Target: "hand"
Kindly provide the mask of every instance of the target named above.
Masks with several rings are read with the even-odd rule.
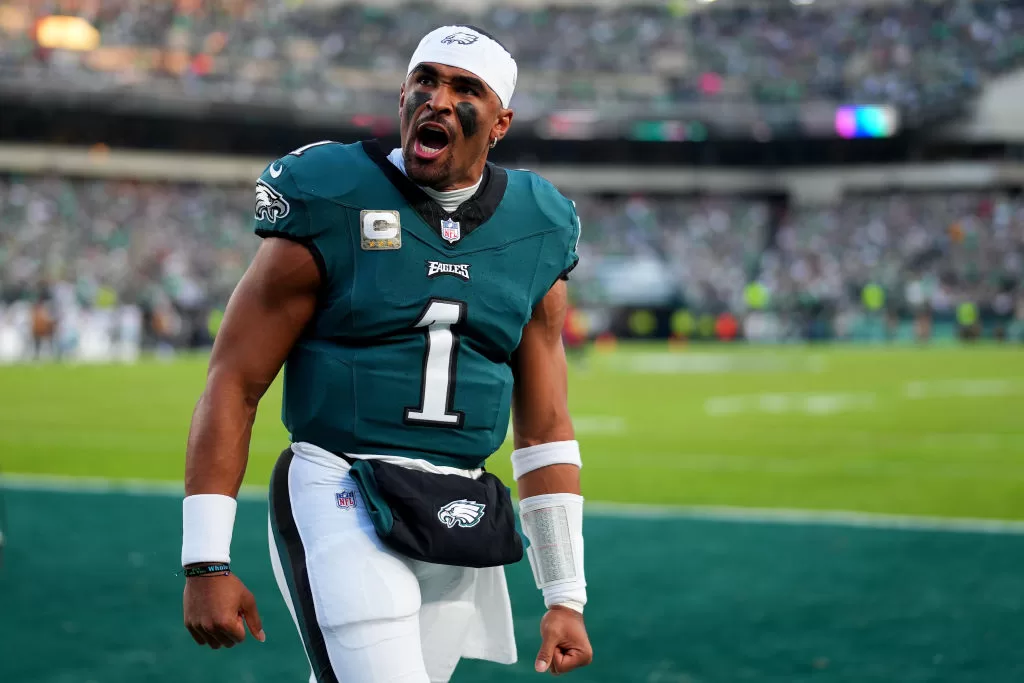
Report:
[[[582,614],[569,608],[556,605],[550,608],[542,619],[540,627],[542,638],[542,642],[535,666],[536,671],[542,673],[549,670],[556,676],[590,664],[593,658],[593,651],[585,628]]]
[[[187,578],[183,598],[184,624],[198,645],[208,645],[213,649],[218,649],[222,646],[229,648],[245,640],[245,623],[258,641],[265,642],[265,636],[253,595],[233,573],[226,576],[203,576]]]

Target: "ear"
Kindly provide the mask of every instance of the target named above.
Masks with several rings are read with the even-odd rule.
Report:
[[[399,111],[400,109],[400,113],[404,108],[406,89],[406,85],[404,81],[401,85],[400,92]]]
[[[500,141],[507,133],[511,125],[514,113],[511,109],[499,109],[497,120],[491,130],[489,139],[496,139]]]

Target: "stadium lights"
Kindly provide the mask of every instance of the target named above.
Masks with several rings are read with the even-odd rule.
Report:
[[[96,49],[100,44],[100,32],[83,18],[70,16],[52,15],[42,18],[37,22],[35,30],[36,42],[43,48],[85,51]]]

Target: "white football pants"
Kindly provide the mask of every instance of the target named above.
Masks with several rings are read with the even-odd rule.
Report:
[[[270,487],[269,534],[272,566],[280,589],[298,629],[312,670],[310,683],[447,683],[462,655],[513,663],[516,657],[507,589],[502,568],[477,569],[431,564],[406,558],[385,547],[375,532],[346,461],[305,443],[283,452],[273,472]]]

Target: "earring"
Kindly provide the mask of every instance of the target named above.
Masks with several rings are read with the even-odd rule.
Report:
[[[490,145],[489,144],[490,149],[494,149],[495,148],[499,138],[495,138],[491,140]]]

